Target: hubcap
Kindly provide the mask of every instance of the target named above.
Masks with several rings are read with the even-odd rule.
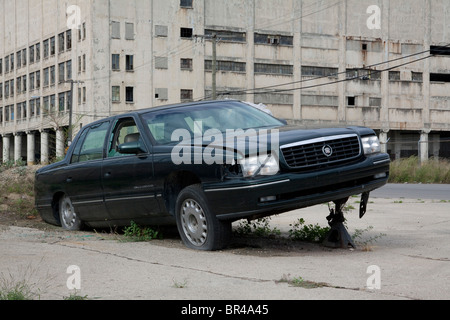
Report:
[[[72,204],[71,206],[70,200],[65,199],[63,203],[62,210],[62,219],[64,220],[64,224],[69,228],[74,226],[76,219],[76,214],[74,210]]]
[[[191,243],[196,246],[201,246],[206,242],[207,236],[207,224],[206,217],[203,210],[199,204],[195,200],[189,199],[183,202],[181,213],[181,222],[183,229],[184,233]]]

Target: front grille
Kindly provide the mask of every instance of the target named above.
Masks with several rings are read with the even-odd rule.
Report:
[[[341,164],[359,157],[361,153],[360,141],[357,135],[343,135],[326,137],[299,142],[283,146],[280,148],[288,166],[293,169],[313,169],[333,166]]]

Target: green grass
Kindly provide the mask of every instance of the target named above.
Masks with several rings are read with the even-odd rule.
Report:
[[[445,184],[450,183],[450,161],[445,159],[431,159],[421,164],[416,156],[411,156],[413,157],[391,161],[389,183],[422,183]]]

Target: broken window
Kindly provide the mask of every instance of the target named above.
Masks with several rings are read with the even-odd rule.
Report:
[[[180,28],[180,37],[183,38],[192,38],[193,36],[193,29],[191,28]]]
[[[246,41],[246,34],[245,32],[241,32],[225,30],[219,30],[205,29],[205,34],[207,38],[211,38],[214,34],[222,41],[226,41],[235,42],[245,43]]]
[[[436,73],[431,73],[430,76],[430,81],[433,82],[450,82],[450,74]]]
[[[435,55],[450,55],[450,47],[448,46],[430,46],[430,54]]]

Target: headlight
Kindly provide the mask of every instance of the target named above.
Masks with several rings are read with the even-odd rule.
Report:
[[[380,153],[381,151],[381,146],[378,137],[374,136],[370,136],[366,137],[363,137],[362,140],[363,149],[365,154],[367,155],[371,154]]]
[[[275,156],[271,155],[266,155],[262,156],[255,156],[249,157],[239,161],[241,166],[244,177],[248,177],[258,175],[276,175],[279,171],[279,164],[278,160]]]

